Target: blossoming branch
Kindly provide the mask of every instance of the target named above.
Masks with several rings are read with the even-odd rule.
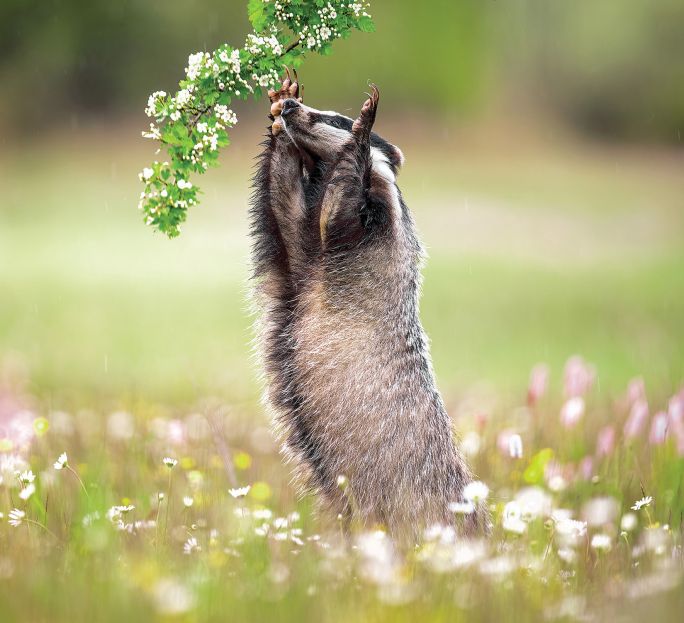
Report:
[[[298,67],[307,51],[330,54],[332,42],[336,39],[348,37],[354,29],[369,32],[374,29],[367,0],[248,0],[248,15],[255,32],[247,35],[244,47],[240,49],[225,44],[213,52],[199,52],[189,56],[186,76],[179,84],[180,89],[174,96],[158,90],[150,95],[145,112],[153,121],[143,136],[163,143],[169,159],[144,168],[139,177],[146,187],[140,196],[139,206],[147,223],[172,238],[178,236],[189,207],[196,204],[199,188],[189,180],[192,173],[201,174],[217,164],[219,149],[229,144],[228,130],[238,122],[237,116],[229,107],[234,98],[246,99],[250,96],[260,97],[262,89],[275,86],[286,65]]]

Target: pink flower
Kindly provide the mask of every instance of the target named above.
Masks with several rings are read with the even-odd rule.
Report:
[[[613,426],[605,426],[599,430],[597,437],[597,444],[596,453],[598,457],[608,456],[613,452],[615,441],[615,430]]]
[[[674,396],[670,399],[668,407],[668,413],[670,421],[673,426],[684,423],[684,390],[679,394]]]
[[[584,415],[585,409],[585,404],[584,399],[580,396],[575,396],[566,401],[561,410],[560,416],[561,422],[564,427],[569,429],[574,427]]]
[[[591,387],[595,379],[595,370],[593,366],[585,362],[582,357],[575,355],[566,362],[564,373],[564,388],[566,397],[570,398],[584,395]]]
[[[649,410],[647,402],[643,399],[638,399],[632,406],[627,420],[624,427],[624,433],[626,438],[629,439],[639,436],[647,422],[649,417]]]
[[[669,403],[668,415],[669,419],[669,427],[675,437],[677,449],[679,456],[684,456],[684,390],[672,398]]]
[[[501,454],[507,457],[510,457],[510,441],[512,436],[516,434],[514,430],[510,429],[504,429],[498,434],[497,439],[497,447]]]
[[[527,401],[530,406],[536,404],[541,397],[546,393],[549,371],[547,364],[538,364],[533,367],[530,376],[527,397]]]
[[[638,400],[645,400],[646,397],[645,392],[645,386],[643,378],[639,377],[633,379],[628,383],[627,394],[627,400],[629,404],[632,404]]]
[[[594,460],[592,456],[585,456],[581,461],[579,465],[579,472],[581,476],[584,480],[589,480],[592,478],[594,470]]]
[[[182,421],[177,419],[173,419],[168,422],[167,435],[167,439],[171,444],[176,445],[182,445],[185,441],[185,427]]]
[[[654,415],[651,426],[649,437],[650,444],[655,445],[659,445],[664,443],[667,436],[669,423],[668,414],[662,411]]]

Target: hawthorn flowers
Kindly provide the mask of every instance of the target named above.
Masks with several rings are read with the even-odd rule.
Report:
[[[296,66],[307,51],[329,54],[333,40],[347,36],[355,29],[367,32],[374,30],[367,1],[333,0],[324,3],[317,0],[253,0],[249,4],[249,15],[254,31],[248,34],[243,48],[234,48],[225,44],[213,52],[201,51],[189,55],[184,79],[180,81],[178,93],[172,94],[157,90],[149,96],[145,112],[152,120],[149,130],[141,132],[143,137],[161,142],[168,154],[169,159],[144,168],[138,176],[146,186],[140,197],[139,206],[147,223],[170,237],[178,236],[188,208],[196,204],[198,190],[188,179],[192,173],[201,174],[218,163],[218,150],[229,144],[228,132],[239,120],[229,106],[235,98],[259,97],[262,89],[276,85],[285,66]]]

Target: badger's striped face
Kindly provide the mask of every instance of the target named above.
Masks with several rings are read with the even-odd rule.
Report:
[[[333,161],[351,137],[353,119],[333,111],[321,111],[307,106],[292,99],[283,101],[282,119],[285,130],[298,147],[318,159]],[[373,132],[371,136],[371,152],[373,159],[373,167],[386,177],[393,179],[404,160],[401,150]]]

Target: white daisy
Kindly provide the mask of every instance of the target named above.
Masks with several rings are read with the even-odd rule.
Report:
[[[56,462],[53,465],[53,466],[55,470],[61,470],[67,467],[68,465],[68,460],[67,453],[63,452],[58,458]]]
[[[480,502],[485,500],[489,493],[489,489],[487,485],[480,481],[474,481],[466,485],[463,491],[463,496],[465,500],[474,503]]]
[[[168,467],[170,469],[174,467],[178,464],[178,460],[170,457],[164,457],[162,461],[164,465]]]
[[[229,489],[230,495],[234,498],[240,498],[245,497],[249,492],[252,486],[248,485],[240,488],[235,488]]]
[[[611,549],[612,545],[612,540],[610,536],[602,533],[598,533],[592,536],[591,543],[591,548],[602,551],[607,551]]]
[[[15,527],[19,527],[22,523],[25,517],[25,512],[19,509],[15,508],[9,512],[8,517],[8,522],[11,526]]]
[[[184,554],[189,555],[195,552],[201,551],[201,547],[195,537],[190,537],[185,543],[183,548]]]
[[[647,496],[635,502],[631,509],[637,511],[642,508],[650,506],[653,500],[653,496]]]
[[[30,483],[20,491],[19,496],[22,500],[26,501],[35,493],[36,489],[35,485],[32,483]]]

